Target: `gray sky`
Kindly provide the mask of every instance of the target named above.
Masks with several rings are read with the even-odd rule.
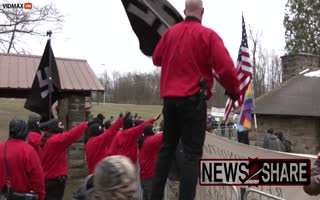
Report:
[[[132,30],[121,2],[120,0],[108,0],[102,1],[94,0],[83,2],[72,0],[55,0],[56,7],[66,16],[63,30],[59,33],[53,33],[52,42],[52,47],[56,57],[78,58],[87,60],[89,64],[98,75],[105,71],[110,72],[114,71],[125,72],[135,71],[144,72],[152,71],[155,67],[152,63],[151,59],[145,56],[140,52],[137,38]],[[274,50],[280,55],[284,55],[284,33],[283,20],[286,0],[204,0],[205,13],[203,19],[203,25],[211,28],[217,32],[222,38],[232,58],[236,61],[239,46],[241,39],[241,15],[243,11],[248,33],[249,26],[256,31],[262,32],[261,42],[263,47],[269,50]],[[32,48],[28,50],[33,54],[41,55],[46,41],[46,37],[42,40],[31,40]],[[184,4],[185,0],[169,0],[178,11],[183,14]],[[51,1],[31,0],[34,6]],[[253,46],[249,42],[249,49]]]

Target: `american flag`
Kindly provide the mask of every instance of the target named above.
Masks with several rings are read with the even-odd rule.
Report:
[[[251,81],[252,77],[252,69],[249,50],[245,24],[244,18],[242,15],[242,38],[238,56],[237,63],[237,76],[240,81],[240,96],[238,100],[234,101],[229,98],[228,99],[226,103],[225,111],[224,120],[228,119],[228,117],[231,111],[232,111],[243,104],[245,94],[248,87]]]

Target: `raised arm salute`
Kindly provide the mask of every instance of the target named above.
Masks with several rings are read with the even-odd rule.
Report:
[[[89,135],[89,139],[88,141],[85,145],[86,159],[89,171],[90,174],[94,173],[95,166],[103,159],[107,156],[106,153],[109,149],[112,142],[116,134],[123,125],[124,117],[123,117],[121,118],[120,118],[114,123],[105,132],[101,132],[102,128],[100,124],[95,124],[89,127],[89,134],[94,134],[90,137]]]
[[[143,131],[144,125],[149,124],[153,124],[160,116],[160,114],[155,117],[145,121],[139,125],[135,127],[133,127],[133,118],[131,114],[132,113],[127,113],[126,118],[124,121],[123,130],[122,130],[117,134],[112,143],[110,149],[108,153],[108,155],[123,155],[128,157],[132,160],[133,164],[137,162],[137,141],[139,138],[143,133]]]
[[[77,126],[66,132],[63,132],[64,127],[61,121],[54,119],[48,122],[48,132],[44,134],[41,141],[39,151],[40,158],[44,172],[45,179],[46,193],[46,200],[51,200],[63,199],[64,192],[66,179],[68,174],[67,155],[67,149],[70,145],[81,137],[88,126],[87,122],[82,122]]]

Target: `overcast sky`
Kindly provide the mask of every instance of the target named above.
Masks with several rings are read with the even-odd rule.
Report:
[[[62,31],[58,33],[53,33],[52,42],[52,47],[56,57],[61,57],[86,59],[97,75],[102,74],[106,69],[109,73],[113,71],[126,72],[134,71],[145,72],[152,71],[155,67],[152,63],[151,59],[145,56],[140,52],[137,38],[132,30],[121,2],[120,0],[92,0],[83,2],[72,0],[55,0],[56,7],[66,16],[64,26]],[[280,55],[284,55],[284,33],[283,20],[286,0],[204,0],[205,13],[203,19],[203,25],[211,28],[217,32],[222,38],[234,61],[236,60],[241,38],[241,15],[243,11],[248,33],[249,25],[254,31],[258,31],[262,33],[261,42],[263,47],[269,50],[273,49]],[[32,54],[41,55],[45,45],[46,39],[44,36],[43,40],[31,40],[32,48],[27,48]],[[185,0],[169,0],[178,11],[183,14],[184,4]],[[30,0],[35,5],[40,5],[51,1]],[[249,49],[253,46],[249,42]]]

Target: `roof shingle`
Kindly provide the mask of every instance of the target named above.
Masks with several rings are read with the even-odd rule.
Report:
[[[319,102],[320,96],[320,76],[308,76],[308,74],[316,74],[320,69],[313,69],[299,74],[286,81],[276,88],[256,99],[255,104],[255,113],[258,114],[283,115],[308,116],[320,117],[320,106]]]
[[[14,54],[8,54],[0,53],[0,89],[25,89],[27,90],[31,88],[35,75],[37,69],[40,62],[41,56],[28,55]],[[56,61],[59,73],[61,85],[61,89],[65,91],[103,91],[104,89],[92,70],[86,60],[75,59],[61,58],[56,58]]]

